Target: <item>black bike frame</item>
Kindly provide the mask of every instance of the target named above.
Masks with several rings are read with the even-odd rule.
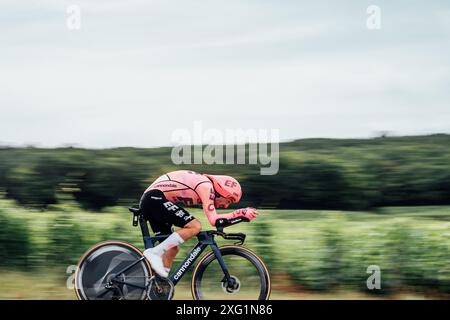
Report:
[[[182,263],[175,269],[174,273],[168,277],[175,286],[208,246],[211,248],[224,274],[224,280],[226,280],[230,285],[233,281],[215,240],[216,231],[210,231],[203,231],[197,234],[198,242],[192,249]],[[143,217],[139,217],[139,223],[142,233],[144,245],[146,249],[154,247],[156,243],[164,241],[171,234],[163,235],[150,236],[147,222]],[[128,266],[123,272],[133,266]],[[241,241],[243,242],[245,238],[245,235]],[[146,258],[141,258],[141,260]]]

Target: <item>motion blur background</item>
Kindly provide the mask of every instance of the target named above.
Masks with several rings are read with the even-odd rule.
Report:
[[[254,222],[229,229],[248,233],[248,246],[256,251],[267,264],[273,278],[273,298],[293,299],[310,298],[448,298],[450,293],[450,109],[450,6],[448,1],[258,1],[3,1],[0,6],[0,276],[2,280],[1,299],[74,299],[73,290],[69,290],[71,265],[75,265],[83,252],[98,241],[110,239],[126,240],[142,248],[139,231],[131,226],[131,218],[126,207],[137,203],[143,191],[156,177],[170,170],[189,169],[200,172],[232,174],[242,183],[244,195],[240,205],[261,208],[261,215]],[[179,128],[190,128],[197,119],[214,129],[280,129],[279,174],[261,177],[258,165],[174,165],[171,160],[172,133]],[[381,268],[381,290],[369,290],[366,285],[370,264]],[[375,4],[380,10],[379,30],[367,28],[368,7]],[[80,29],[71,29],[67,23],[73,16],[72,5],[80,10]],[[176,298],[188,298],[187,277],[176,291]],[[207,224],[200,209],[192,209],[193,214]],[[192,246],[184,244],[180,257]]]

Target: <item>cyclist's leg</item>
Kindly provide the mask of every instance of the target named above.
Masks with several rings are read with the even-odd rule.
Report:
[[[162,192],[158,190],[151,190],[145,194],[141,200],[141,208],[145,216],[149,221],[154,232],[160,232],[166,234],[172,234],[168,238],[155,247],[144,251],[144,254],[151,263],[155,271],[162,276],[167,276],[170,267],[177,252],[177,249],[172,249],[184,243],[184,241],[196,235],[201,229],[200,223],[184,209],[167,200]],[[172,233],[171,227],[173,225],[183,229]]]
[[[175,232],[181,236],[181,238],[185,241],[195,236],[200,232],[201,228],[200,221],[195,218]],[[166,269],[170,270],[174,260],[179,251],[179,246],[175,246],[166,250],[163,256],[163,262]]]
[[[176,246],[171,248],[166,251],[162,258],[163,260],[164,267],[165,267],[167,272],[169,272],[172,266],[174,260],[179,251],[179,246]]]
[[[167,249],[162,256],[163,262],[166,272],[169,272],[175,257],[179,251],[179,247],[178,246],[174,246],[174,247]],[[172,227],[170,225],[166,224],[162,224],[155,221],[149,221],[151,227],[155,234],[155,235],[160,234],[169,234],[173,233]]]
[[[162,243],[160,245],[164,252],[162,257],[164,265],[168,271],[169,270],[179,250],[179,245],[200,233],[201,227],[200,221],[196,219],[183,208],[175,205],[171,201],[166,201],[163,206],[168,209],[165,216],[170,224],[180,228],[180,229],[172,233],[170,237]]]
[[[181,227],[179,228],[182,228],[177,231],[180,235],[185,241],[197,235],[201,230],[201,224],[199,220],[195,218],[194,218],[191,220],[183,226],[175,224],[175,225]]]

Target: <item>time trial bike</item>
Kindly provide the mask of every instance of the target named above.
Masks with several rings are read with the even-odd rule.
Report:
[[[141,251],[131,244],[121,241],[107,241],[96,244],[81,257],[75,275],[75,291],[79,300],[169,300],[173,298],[176,285],[192,267],[208,246],[211,250],[201,257],[193,270],[191,280],[191,290],[194,300],[206,299],[210,300],[217,299],[224,300],[228,299],[265,300],[269,298],[271,288],[270,275],[263,261],[252,251],[244,246],[246,235],[242,233],[224,233],[224,227],[249,220],[244,218],[237,218],[219,227],[215,230],[202,231],[197,235],[198,243],[194,246],[180,265],[166,279],[156,275]],[[140,226],[145,249],[150,248],[166,239],[170,234],[150,236],[147,220],[143,216],[139,208],[128,208],[133,215],[133,226]],[[215,239],[218,236],[235,242],[230,245],[218,246]]]

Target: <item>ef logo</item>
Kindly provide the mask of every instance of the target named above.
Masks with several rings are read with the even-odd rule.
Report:
[[[371,265],[367,267],[366,273],[372,274],[367,278],[366,284],[368,289],[371,290],[377,289],[377,290],[381,289],[381,271],[379,266],[375,265]]]

